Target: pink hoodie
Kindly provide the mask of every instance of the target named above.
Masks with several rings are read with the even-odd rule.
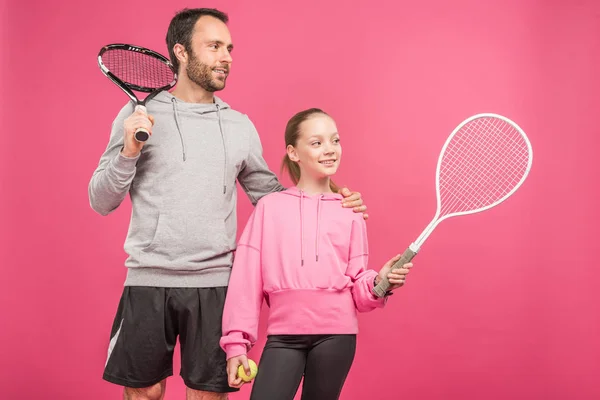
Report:
[[[223,317],[223,336],[220,343],[228,358],[244,354],[254,345],[257,339],[259,318],[263,297],[270,307],[267,335],[286,334],[354,334],[358,332],[357,311],[364,312],[384,306],[386,300],[375,297],[371,292],[377,272],[367,269],[368,251],[366,224],[361,214],[341,206],[342,196],[337,194],[308,195],[294,187],[282,192],[269,194],[258,202],[239,240],[229,284]]]

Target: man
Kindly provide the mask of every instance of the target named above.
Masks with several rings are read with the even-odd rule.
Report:
[[[227,15],[215,9],[193,9],[180,12],[171,21],[166,38],[171,60],[180,73],[178,83],[172,93],[162,92],[147,104],[149,116],[127,104],[115,119],[109,143],[90,182],[89,191],[91,207],[102,215],[107,215],[118,207],[129,192],[132,203],[131,223],[124,247],[128,257],[125,263],[128,269],[125,285],[113,325],[104,375],[105,380],[124,386],[124,399],[160,399],[164,396],[167,376],[172,375],[172,356],[178,335],[181,348],[181,374],[187,387],[187,399],[227,399],[227,393],[236,390],[228,386],[225,355],[219,346],[222,312],[235,248],[236,228],[236,179],[254,204],[265,194],[284,189],[263,160],[261,143],[255,128],[247,116],[233,110],[213,93],[224,88],[230,71],[232,46]],[[364,212],[361,197],[344,189],[345,206],[354,207],[355,212]],[[135,140],[134,131],[142,126],[152,134],[144,144]]]

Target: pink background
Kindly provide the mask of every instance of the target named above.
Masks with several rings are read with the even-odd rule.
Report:
[[[123,244],[129,220],[130,201],[109,217],[98,216],[88,207],[87,184],[108,139],[111,121],[127,99],[96,67],[96,54],[103,44],[128,41],[166,53],[164,37],[173,12],[187,6],[216,6],[228,12],[236,51],[227,90],[219,94],[237,109],[250,115],[260,131],[268,164],[277,171],[284,151],[283,128],[294,111],[313,106],[324,108],[336,118],[344,143],[344,157],[337,181],[363,193],[371,218],[368,223],[373,269],[410,244],[434,215],[434,165],[447,134],[465,117],[480,112],[497,112],[516,120],[529,135],[535,151],[532,173],[517,194],[492,212],[442,222],[420,253],[408,285],[392,298],[387,309],[362,316],[357,357],[341,398],[373,400],[376,387],[389,399],[434,400],[512,399],[585,400],[600,399],[600,272],[597,261],[599,230],[598,116],[600,101],[600,4],[596,1],[473,0],[373,1],[352,6],[346,1],[279,1],[159,2],[121,1],[89,2],[13,0],[2,4],[0,30],[2,45],[0,109],[2,141],[0,147],[0,302],[0,399],[118,399],[122,389],[101,380],[110,330],[125,276]],[[166,399],[183,399],[184,387],[178,376],[169,380]],[[252,209],[244,195],[240,202],[240,228]],[[249,386],[231,399],[248,399]],[[264,337],[251,355],[259,359]]]

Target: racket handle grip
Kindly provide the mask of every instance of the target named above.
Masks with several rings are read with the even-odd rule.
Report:
[[[149,134],[147,130],[143,128],[138,128],[135,133],[134,135],[135,139],[139,142],[146,142],[149,138]]]
[[[137,141],[140,142],[146,142],[149,138],[149,134],[147,130],[143,128],[138,128],[135,132],[134,136]],[[144,114],[147,115],[147,110],[145,106],[141,105],[136,105],[134,112],[140,111]]]
[[[409,247],[405,251],[402,255],[400,259],[392,266],[390,271],[403,267],[403,265],[410,262],[414,257],[417,253]],[[379,284],[374,287],[372,291],[374,295],[380,298],[384,297],[387,291],[391,285],[387,277],[384,277],[379,283]]]

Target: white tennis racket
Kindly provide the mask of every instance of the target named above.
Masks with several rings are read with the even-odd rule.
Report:
[[[392,267],[392,270],[399,268],[413,259],[425,241],[440,222],[451,217],[476,213],[492,208],[510,197],[524,182],[531,168],[533,156],[532,147],[528,138],[524,132],[516,123],[501,115],[486,113],[472,116],[461,123],[450,135],[443,147],[438,160],[436,178],[437,211],[432,221]],[[383,297],[391,285],[386,277],[372,290],[376,296]]]

